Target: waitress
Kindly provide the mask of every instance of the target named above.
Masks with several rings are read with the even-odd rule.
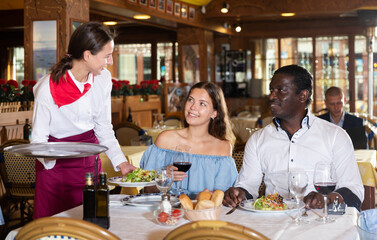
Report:
[[[87,22],[78,27],[72,35],[68,47],[68,54],[51,68],[51,73],[40,79],[34,88],[35,103],[33,119],[33,129],[31,139],[31,143],[58,142],[73,142],[98,143],[109,148],[106,152],[116,171],[120,170],[123,176],[136,168],[128,163],[113,132],[111,121],[111,90],[112,86],[111,75],[105,67],[113,63],[112,54],[114,47],[114,35],[104,24],[93,22]],[[95,156],[67,159],[37,159],[36,164],[36,180],[34,208],[34,219],[56,214],[82,204],[82,191],[85,185],[85,172],[94,172]],[[99,161],[98,171],[102,171],[102,165]]]

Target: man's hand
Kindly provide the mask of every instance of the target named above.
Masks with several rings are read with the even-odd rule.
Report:
[[[123,176],[124,176],[129,173],[130,173],[136,169],[137,168],[127,162],[126,160],[125,162],[123,162],[117,166],[120,170]]]
[[[305,207],[309,209],[311,208],[315,209],[319,209],[324,207],[324,199],[323,195],[317,192],[311,191],[305,198],[304,196],[304,201],[306,205]],[[344,201],[340,194],[335,192],[333,192],[329,194],[327,198],[327,204],[332,203],[333,203],[337,196],[338,196],[338,199],[339,203],[344,203]]]
[[[242,201],[246,199],[245,194],[243,190],[239,188],[232,187],[225,191],[223,202],[223,205],[229,207],[235,207]]]

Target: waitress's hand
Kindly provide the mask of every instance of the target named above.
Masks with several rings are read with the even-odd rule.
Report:
[[[129,173],[130,173],[136,169],[136,167],[130,164],[126,161],[116,166],[120,169],[120,170],[123,176],[124,176]]]

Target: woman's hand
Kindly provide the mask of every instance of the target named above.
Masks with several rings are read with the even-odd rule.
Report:
[[[185,172],[179,171],[178,172],[178,168],[172,165],[168,165],[168,167],[166,168],[173,169],[174,173],[174,181],[183,181],[186,176],[187,178],[187,174]]]
[[[130,173],[136,169],[136,167],[130,164],[126,161],[124,162],[123,162],[117,166],[120,170],[123,176],[124,176],[129,173]]]

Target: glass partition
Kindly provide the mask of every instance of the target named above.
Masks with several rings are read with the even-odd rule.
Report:
[[[347,100],[349,97],[349,92],[348,69],[348,36],[336,36],[334,37],[320,37],[316,38],[316,48],[315,59],[316,66],[315,93],[316,93],[314,102],[316,111],[325,108],[324,101],[324,96],[325,92],[329,87],[333,86],[337,86],[341,88],[345,94]],[[349,106],[348,102],[344,105],[347,112],[349,110]]]

